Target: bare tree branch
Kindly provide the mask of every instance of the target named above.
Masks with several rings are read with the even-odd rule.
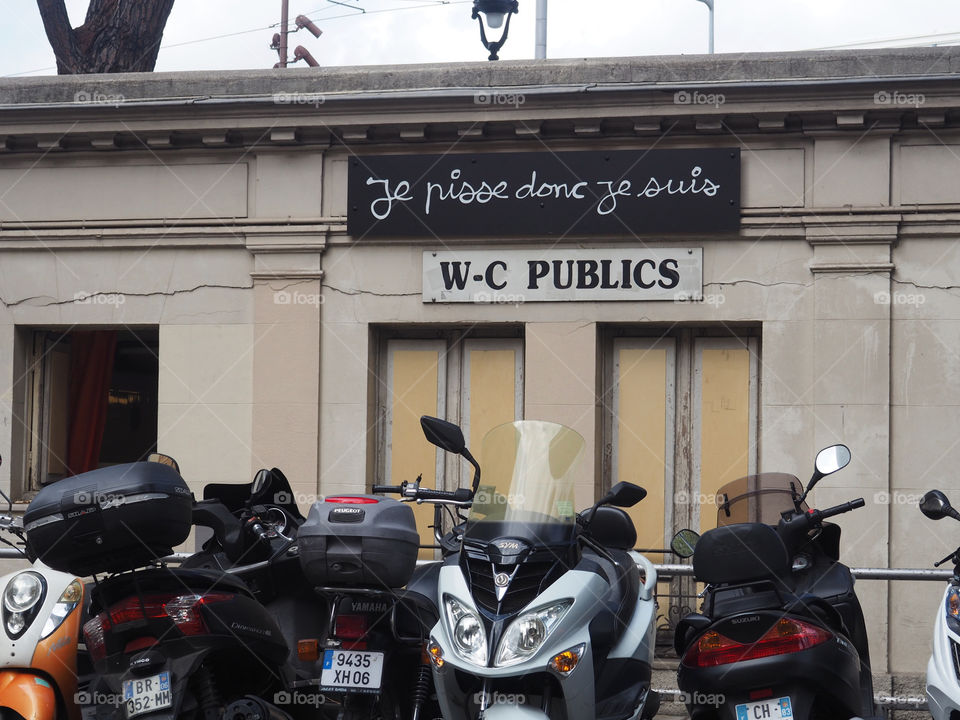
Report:
[[[58,74],[71,74],[76,72],[79,56],[75,34],[71,26],[65,5],[64,0],[37,0],[38,6],[46,34],[56,58]]]

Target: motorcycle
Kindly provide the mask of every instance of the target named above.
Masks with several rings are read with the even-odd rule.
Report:
[[[416,567],[420,541],[412,509],[398,500],[380,497],[383,493],[398,492],[402,501],[435,503],[435,526],[440,528],[440,506],[470,502],[471,491],[442,492],[422,488],[419,481],[393,486],[374,486],[374,495],[332,495],[313,503],[306,518],[299,517],[285,526],[284,533],[294,544],[285,549],[282,562],[271,562],[268,572],[245,572],[245,579],[277,624],[295,654],[289,659],[290,678],[286,686],[273,694],[272,705],[299,717],[318,717],[342,720],[427,720],[439,715],[431,687],[429,663],[425,655],[428,632],[437,620],[435,597],[438,563]],[[233,572],[216,535],[199,554],[187,561],[188,566],[221,567]],[[269,481],[256,495],[284,499],[291,497],[289,486],[276,469],[265,476]],[[243,503],[260,519],[272,515],[279,519],[278,507],[227,499],[222,487],[212,492],[234,510]]]
[[[270,573],[271,560],[287,546],[282,527],[274,527],[253,513],[240,514],[224,500],[214,498],[196,503],[174,464],[142,462],[107,467],[65,479],[41,490],[23,514],[28,551],[57,570],[95,576],[83,635],[92,665],[81,697],[83,718],[216,718],[245,714],[249,717],[287,717],[263,700],[287,686],[286,665],[289,650],[278,626],[239,574],[238,564],[255,580],[257,573]],[[188,567],[170,568],[161,560],[186,539],[193,524],[212,528],[220,546],[237,572]]]
[[[27,720],[55,720],[59,718],[80,719],[77,699],[81,699],[77,679],[84,658],[78,656],[78,640],[86,590],[80,579],[71,574],[59,572],[37,561],[30,569],[14,572],[1,577],[3,634],[0,638],[0,717],[15,717]],[[0,516],[0,542],[16,549],[26,558],[23,529],[19,519],[6,514]],[[6,494],[0,493],[12,509],[12,503]]]
[[[823,510],[808,509],[805,499],[820,479],[847,466],[851,456],[847,446],[834,445],[818,453],[813,474],[805,489],[795,476],[772,472],[742,478],[722,487],[718,493],[718,526],[691,544],[688,529],[676,549],[691,545],[695,578],[706,584],[702,614],[691,614],[680,621],[675,631],[675,649],[681,659],[677,680],[692,720],[724,719],[735,720],[841,718],[874,715],[873,689],[866,630],[852,575],[839,560],[840,527],[825,520],[864,506],[862,498]]]
[[[444,720],[486,720],[552,718],[651,718],[659,707],[659,697],[650,687],[656,608],[653,592],[657,577],[654,565],[635,552],[636,530],[623,509],[643,500],[646,491],[631,483],[619,483],[587,511],[574,513],[575,464],[584,447],[584,439],[568,427],[548,422],[518,421],[490,430],[483,442],[483,473],[491,480],[479,485],[479,467],[467,448],[460,427],[435,418],[421,419],[427,438],[445,451],[461,455],[475,466],[475,495],[468,516],[439,572],[437,595],[441,617],[432,630],[428,651]]]
[[[960,547],[935,564],[935,568],[952,561],[955,570],[947,585],[942,602],[937,611],[935,622],[932,654],[928,662],[926,674],[926,694],[930,713],[935,720],[948,720],[960,711],[960,683],[958,679],[957,660],[960,655]],[[960,521],[960,512],[953,508],[945,495],[940,490],[931,490],[924,495],[919,505],[921,512],[929,519],[938,520],[948,517]]]

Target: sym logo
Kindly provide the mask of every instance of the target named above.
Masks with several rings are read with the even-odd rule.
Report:
[[[499,549],[502,554],[518,554],[524,547],[519,541],[513,540],[498,540],[493,543],[495,547]]]

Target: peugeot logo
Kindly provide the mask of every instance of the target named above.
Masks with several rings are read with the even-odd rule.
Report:
[[[494,578],[494,582],[497,587],[503,588],[507,587],[510,581],[510,575],[501,572],[496,574]]]

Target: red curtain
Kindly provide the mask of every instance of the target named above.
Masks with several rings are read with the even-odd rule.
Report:
[[[117,331],[113,330],[71,332],[69,392],[69,430],[67,460],[68,474],[75,475],[97,468],[100,454],[107,413],[108,399],[117,341]]]

